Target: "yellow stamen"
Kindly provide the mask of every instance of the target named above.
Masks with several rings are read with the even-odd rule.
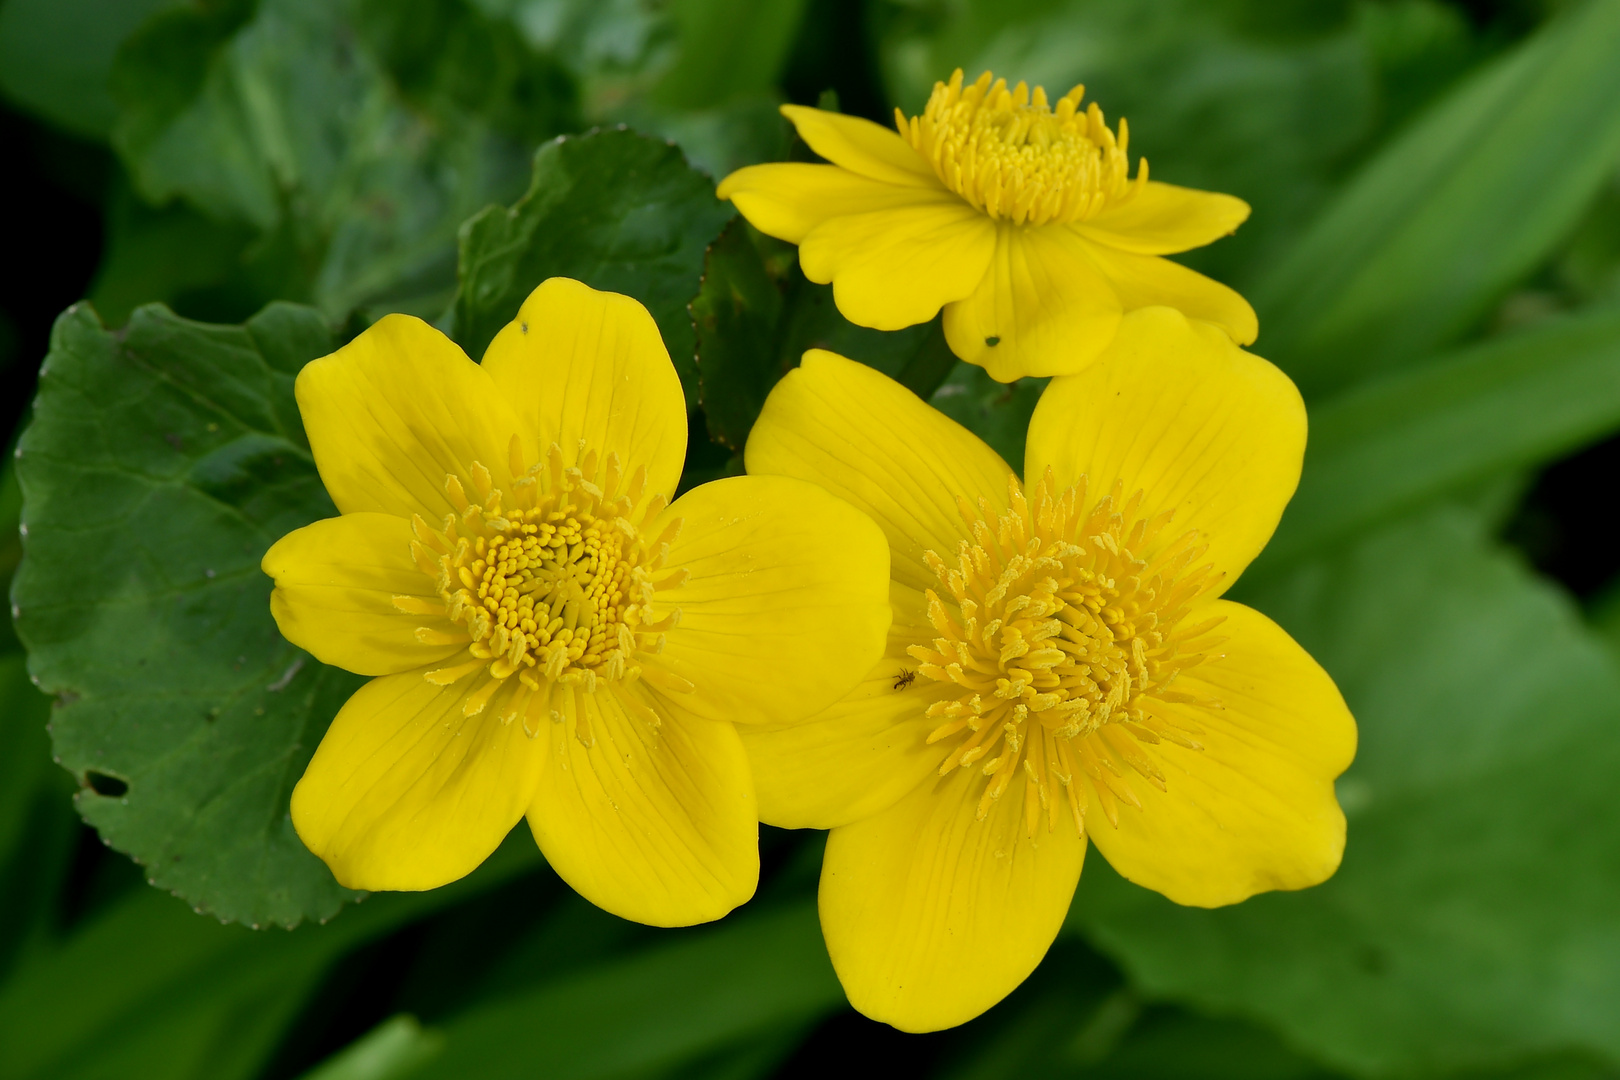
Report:
[[[661,649],[661,633],[679,623],[679,608],[654,602],[653,572],[665,557],[681,522],[676,519],[650,544],[637,526],[663,510],[661,496],[640,505],[645,470],[638,470],[627,491],[619,491],[623,473],[617,454],[602,456],[581,446],[578,467],[563,468],[562,450],[553,443],[544,462],[525,469],[521,443],[514,436],[508,447],[514,490],[504,493],[482,462],[472,462],[467,474],[479,500],[475,503],[458,477],[446,477],[445,493],[461,513],[448,518],[443,535],[418,521],[412,555],[438,595],[437,602],[420,596],[395,596],[395,607],[415,615],[442,615],[456,629],[422,628],[416,636],[426,644],[466,643],[470,659],[427,673],[427,680],[445,686],[483,670],[491,677],[467,701],[468,716],[481,711],[499,687],[516,674],[524,689],[501,710],[504,720],[524,715],[526,731],[534,735],[535,716],[553,699],[544,687],[558,682],[585,693],[640,677],[639,655]],[[685,571],[664,569],[657,584],[684,578]]]
[[[1196,601],[1218,584],[1220,576],[1197,561],[1205,549],[1193,531],[1165,540],[1170,515],[1143,518],[1140,492],[1125,498],[1122,486],[1089,503],[1085,479],[1060,493],[1049,469],[1029,497],[1011,476],[1007,513],[958,501],[971,541],[960,543],[954,567],[934,551],[924,556],[945,589],[926,593],[929,619],[938,635],[931,648],[911,647],[921,676],[956,687],[960,696],[930,705],[929,715],[947,720],[928,734],[928,744],[953,742],[942,759],[941,774],[980,763],[985,779],[977,810],[981,819],[1017,776],[1023,776],[1022,817],[1031,836],[1043,818],[1054,829],[1065,801],[1077,831],[1083,833],[1086,800],[1076,781],[1085,775],[1106,817],[1117,824],[1118,804],[1141,805],[1124,777],[1131,770],[1163,791],[1168,781],[1147,747],[1164,741],[1196,751],[1196,726],[1180,718],[1176,702],[1209,706],[1209,700],[1168,688],[1178,675],[1205,659],[1221,640],[1214,632],[1220,622],[1198,617]]]
[[[1009,91],[1004,79],[993,81],[988,71],[966,87],[959,68],[948,83],[937,83],[922,115],[908,119],[896,109],[898,132],[931,163],[942,182],[976,208],[994,218],[1027,225],[1087,220],[1109,205],[1128,201],[1147,182],[1148,164],[1142,159],[1134,182],[1129,176],[1128,125],[1121,119],[1117,139],[1095,102],[1082,112],[1079,107],[1085,88],[1076,86],[1052,107],[1040,86],[1031,93],[1023,81]]]

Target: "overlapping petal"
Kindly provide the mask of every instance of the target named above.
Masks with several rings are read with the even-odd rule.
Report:
[[[829,162],[862,176],[896,185],[944,190],[931,165],[894,131],[865,119],[803,106],[783,105],[780,112],[794,124],[799,135],[814,152]]]
[[[703,484],[679,498],[652,527],[655,534],[677,518],[682,524],[668,562],[689,574],[684,583],[660,593],[660,600],[680,610],[679,624],[669,630],[663,652],[641,660],[692,684],[694,691],[667,695],[672,709],[713,720],[742,723],[797,720],[827,707],[857,683],[880,657],[890,620],[888,549],[880,530],[855,507],[802,480],[786,476],[744,476]]]
[[[925,403],[895,381],[866,366],[821,350],[806,352],[802,364],[774,387],[750,436],[745,455],[749,473],[794,476],[817,484],[871,516],[889,541],[893,580],[917,591],[933,587],[938,580],[922,559],[926,549],[947,556],[955,552],[964,531],[957,496],[986,497],[998,508],[1005,508],[1010,468],[982,440]]]
[[[717,188],[717,197],[732,201],[747,220],[764,233],[798,245],[815,226],[839,216],[897,209],[917,205],[934,205],[951,196],[935,190],[875,180],[834,165],[801,163],[773,163],[745,167],[727,176]]]
[[[1357,743],[1355,723],[1332,680],[1308,654],[1272,621],[1248,607],[1218,600],[1195,617],[1224,616],[1222,655],[1182,674],[1176,690],[1213,699],[1222,707],[1157,703],[1151,707],[1175,716],[1203,748],[1194,750],[1166,742],[1134,749],[1151,757],[1165,775],[1164,791],[1128,769],[1123,779],[1143,805],[1120,807],[1117,829],[1097,813],[1087,817],[1090,836],[1109,863],[1125,877],[1183,904],[1211,907],[1233,903],[1265,890],[1303,888],[1326,880],[1338,867],[1345,840],[1345,821],[1335,797],[1334,780],[1350,763]]]
[[[1233,196],[1150,181],[1127,201],[1108,205],[1098,215],[1073,226],[1086,238],[1126,252],[1148,255],[1172,254],[1203,246],[1235,231],[1250,215],[1249,204]]]
[[[393,515],[359,512],[319,521],[285,535],[263,557],[262,568],[277,584],[271,596],[271,611],[283,636],[323,662],[365,675],[388,675],[437,662],[466,647],[466,636],[443,615],[406,614],[393,602],[396,596],[412,597],[428,605],[441,605],[434,581],[412,560],[410,523]],[[431,641],[440,634],[461,639],[448,645]],[[419,640],[417,629],[428,629],[430,641]]]
[[[998,246],[998,232],[993,223],[951,193],[939,192],[901,206],[828,218],[804,235],[799,256],[806,278],[819,283],[831,283],[838,309],[850,322],[882,330],[895,330],[931,320],[944,305],[968,297],[979,288]]]
[[[427,681],[419,671],[373,679],[353,695],[338,713],[291,797],[292,821],[301,839],[346,887],[369,890],[419,890],[437,887],[465,876],[491,854],[526,811],[545,762],[546,742],[527,737],[522,722],[504,723],[489,707],[470,717],[463,714],[467,697],[482,686],[483,674],[444,688]]]
[[[648,490],[673,495],[684,461],[687,437],[685,402],[681,386],[652,316],[639,302],[620,294],[596,290],[570,278],[551,278],[539,285],[523,303],[516,318],[498,333],[484,354],[482,367],[518,419],[513,431],[522,434],[526,465],[540,460],[553,442],[560,446],[566,466],[576,464],[582,439],[588,452],[618,454],[627,472],[641,465],[648,469]],[[502,462],[508,461],[507,445],[502,445]]]
[[[1218,325],[1239,345],[1251,344],[1258,336],[1258,320],[1253,308],[1241,294],[1223,284],[1168,259],[1113,250],[1092,244],[1090,250],[1097,268],[1108,281],[1126,312],[1150,306],[1168,306],[1189,317]]]
[[[1226,575],[1228,586],[1266,544],[1296,487],[1303,458],[1307,423],[1303,403],[1291,381],[1273,365],[1238,348],[1217,327],[1193,322],[1168,308],[1149,308],[1127,316],[1111,348],[1080,375],[1054,380],[1043,394],[1029,425],[1025,473],[1034,480],[1050,465],[1061,488],[1085,475],[1096,498],[1121,480],[1126,497],[1141,490],[1145,513],[1176,512],[1167,537],[1195,528],[1209,548],[1205,558]]]
[[[1004,224],[996,227],[996,246],[988,268],[972,293],[945,309],[944,326],[947,341],[956,356],[985,368],[998,381],[1009,382],[1025,376],[1047,376],[1077,372],[1093,361],[1114,335],[1123,305],[1110,281],[1099,271],[1082,238],[1063,225],[1025,229]]]
[[[339,351],[305,365],[294,384],[297,400],[321,479],[340,512],[373,511],[406,517],[418,512],[435,519],[456,509],[445,493],[446,475],[454,475],[469,487],[472,463],[479,462],[500,482],[505,476],[510,436],[517,428],[515,416],[489,375],[440,332],[412,315],[386,315]]]
[[[928,705],[946,695],[934,682],[916,679],[916,662],[907,651],[908,645],[929,645],[935,633],[926,620],[923,596],[903,585],[891,584],[891,604],[895,617],[884,654],[854,689],[823,711],[799,722],[749,725],[739,729],[755,774],[761,822],[785,828],[829,828],[853,822],[890,807],[936,770],[943,753],[925,742],[934,724],[925,714]]]
[[[538,845],[554,869],[587,900],[624,918],[661,926],[687,925],[717,919],[752,896],[758,877],[757,821],[752,780],[741,742],[731,724],[661,715],[650,697],[635,686],[560,696],[564,720],[546,723],[538,741],[550,745],[547,765],[527,812]]]
[[[852,1004],[864,1014],[910,1032],[937,1030],[964,1022],[984,1011],[1014,989],[1039,963],[1061,927],[1081,871],[1086,844],[1071,826],[1027,836],[1020,783],[994,804],[982,823],[974,818],[985,778],[968,768],[920,785],[889,810],[832,831],[827,844],[819,900],[822,926],[833,965]]]

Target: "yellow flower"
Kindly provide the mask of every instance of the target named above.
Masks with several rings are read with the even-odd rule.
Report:
[[[420,319],[394,314],[299,374],[295,392],[320,474],[340,513],[280,539],[262,560],[276,584],[270,606],[283,635],[324,662],[372,677],[339,711],[292,796],[292,821],[303,840],[349,888],[418,890],[439,886],[471,872],[524,816],[551,866],[587,899],[623,917],[666,926],[713,920],[752,896],[758,874],[756,806],[749,768],[734,724],[800,718],[838,699],[881,655],[888,619],[886,542],[862,514],[803,480],[743,476],[702,485],[669,504],[683,465],[688,429],[680,384],[651,317],[637,301],[560,278],[540,285],[488,348],[481,366]]]
[[[1299,478],[1306,417],[1294,385],[1275,367],[1239,349],[1219,330],[1160,307],[1127,314],[1114,344],[1086,371],[1050,383],[1028,428],[1025,486],[986,444],[879,373],[826,352],[814,352],[772,392],[745,451],[749,472],[809,479],[870,513],[890,539],[894,620],[886,655],[848,697],[807,722],[745,730],[764,822],[789,827],[830,827],[819,895],[829,953],[853,1005],[867,1015],[912,1032],[957,1025],[995,1004],[1034,969],[1065,920],[1089,836],[1120,874],[1186,905],[1228,905],[1263,890],[1303,888],[1326,879],[1338,866],[1346,828],[1332,785],[1354,755],[1355,725],[1331,679],[1283,630],[1254,610],[1219,597],[1267,542]]]
[[[811,281],[832,284],[838,309],[853,323],[888,331],[928,321],[943,307],[946,339],[956,355],[1002,380],[1079,372],[1109,344],[1124,312],[1163,304],[1221,326],[1238,344],[1251,344],[1259,330],[1254,312],[1239,293],[1160,256],[1199,247],[1233,231],[1249,214],[1249,206],[1234,197],[1149,181],[1146,161],[1129,179],[1127,125],[1121,120],[1117,140],[1095,103],[1081,111],[1078,85],[1051,108],[1040,86],[1031,93],[1022,81],[1010,91],[987,72],[966,88],[958,69],[948,84],[937,83],[922,116],[908,119],[896,109],[897,134],[863,119],[796,106],[781,107],[810,148],[833,164],[778,163],[747,167],[729,175],[717,189],[760,231],[799,245],[802,270]]]

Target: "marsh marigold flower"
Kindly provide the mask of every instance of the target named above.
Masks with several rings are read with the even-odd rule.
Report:
[[[297,833],[346,886],[372,890],[433,888],[471,872],[524,816],[552,868],[589,900],[623,917],[666,926],[715,919],[752,895],[758,872],[754,787],[734,723],[795,719],[838,699],[881,654],[888,619],[886,542],[869,519],[809,483],[785,477],[739,477],[701,485],[670,504],[685,457],[687,422],[681,387],[651,316],[634,300],[558,278],[540,285],[475,365],[445,336],[416,318],[393,314],[298,375],[296,391],[317,469],[341,515],[294,531],[273,545],[262,564],[275,581],[271,609],[284,636],[324,662],[375,677],[343,705],[291,797]]]
[[[1023,482],[979,439],[873,369],[817,351],[773,390],[745,450],[749,472],[809,479],[869,512],[890,538],[894,619],[887,653],[857,690],[808,722],[745,731],[765,822],[787,827],[831,827],[820,885],[820,916],[830,955],[852,1003],[867,1015],[912,1032],[959,1024],[995,1004],[1031,972],[1054,938],[1070,905],[1089,838],[1121,875],[1185,905],[1223,906],[1264,890],[1301,888],[1325,880],[1339,864],[1346,829],[1332,783],[1354,754],[1355,725],[1330,677],[1283,631],[1259,612],[1219,597],[1267,542],[1300,475],[1306,414],[1295,388],[1277,368],[1237,348],[1221,330],[1159,307],[1128,314],[1113,345],[1084,373],[1051,381],[1029,427]]]
[[[1162,304],[1220,326],[1240,345],[1257,336],[1255,312],[1236,291],[1160,256],[1205,245],[1237,228],[1250,211],[1239,198],[1149,181],[1146,160],[1129,176],[1127,124],[1121,119],[1117,137],[1095,103],[1081,110],[1082,86],[1050,104],[1042,88],[1008,87],[987,72],[966,86],[958,69],[948,84],[938,82],[921,116],[908,118],[896,109],[897,133],[860,118],[791,105],[781,107],[808,146],[831,164],[777,163],[746,167],[726,177],[718,189],[761,232],[799,245],[802,270],[811,281],[832,284],[836,304],[847,320],[887,331],[928,321],[943,308],[946,339],[956,355],[1002,380],[1079,372],[1109,344],[1124,312]]]

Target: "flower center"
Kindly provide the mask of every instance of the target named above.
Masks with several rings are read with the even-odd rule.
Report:
[[[1032,94],[1022,81],[1009,92],[1004,79],[994,81],[988,71],[964,89],[961,69],[956,70],[949,84],[937,83],[921,116],[908,119],[896,110],[897,128],[904,139],[930,162],[943,183],[976,208],[997,219],[1031,225],[1089,219],[1109,204],[1127,201],[1147,182],[1148,166],[1143,159],[1134,182],[1129,178],[1128,125],[1121,119],[1118,137],[1108,128],[1097,103],[1079,111],[1084,86],[1076,86],[1052,108],[1040,86]]]
[[[1120,782],[1129,767],[1164,789],[1163,771],[1135,744],[1168,741],[1197,750],[1197,725],[1179,713],[1186,703],[1219,709],[1219,702],[1170,689],[1180,673],[1204,660],[1225,638],[1211,633],[1225,619],[1189,620],[1195,601],[1216,586],[1221,577],[1209,565],[1194,565],[1206,549],[1193,531],[1160,544],[1171,514],[1142,518],[1140,491],[1125,500],[1121,486],[1088,507],[1085,480],[1058,494],[1049,469],[1027,500],[1016,477],[1009,478],[1011,510],[998,516],[982,497],[977,509],[959,498],[959,507],[972,539],[961,541],[954,569],[932,551],[924,556],[949,595],[927,591],[929,617],[938,637],[931,648],[911,646],[922,675],[950,686],[951,696],[933,702],[927,715],[942,721],[927,742],[955,741],[939,768],[940,774],[977,765],[988,779],[978,806],[980,820],[1022,772],[1027,830],[1032,837],[1042,813],[1055,830],[1062,798],[1083,836],[1086,801],[1075,783],[1082,772],[1091,779],[1105,814],[1117,824],[1117,801],[1140,805],[1128,786]]]
[[[447,514],[439,529],[416,516],[412,548],[417,566],[434,579],[440,603],[401,595],[393,601],[402,611],[446,617],[458,630],[418,629],[417,639],[430,644],[466,644],[466,652],[452,665],[426,673],[428,681],[447,686],[473,674],[488,673],[463,706],[467,716],[478,712],[501,691],[508,690],[501,714],[507,721],[522,713],[533,734],[532,714],[559,711],[549,706],[556,687],[595,692],[599,685],[635,681],[645,675],[663,690],[690,691],[691,685],[664,671],[649,672],[641,662],[663,651],[663,633],[679,621],[678,607],[656,612],[655,594],[687,580],[685,569],[664,570],[663,561],[682,524],[677,518],[653,541],[642,533],[667,505],[661,493],[643,501],[646,471],[641,467],[625,484],[617,454],[610,453],[599,471],[597,453],[580,446],[579,466],[564,468],[561,447],[552,443],[546,461],[524,468],[519,439],[511,447],[513,483],[508,491],[495,487],[487,467],[475,461],[471,467],[472,495],[454,475],[446,478],[445,490],[460,513]]]

